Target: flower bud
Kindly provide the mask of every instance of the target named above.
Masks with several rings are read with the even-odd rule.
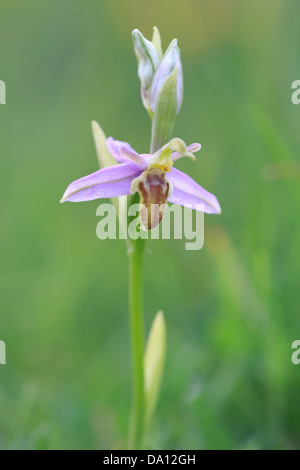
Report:
[[[151,327],[146,347],[144,360],[145,380],[146,422],[148,426],[154,411],[159,393],[164,365],[166,349],[166,325],[163,312],[159,311],[155,317]]]
[[[155,72],[159,65],[161,57],[160,56],[161,50],[160,41],[160,37],[157,29],[155,29],[154,35],[155,43],[146,40],[139,30],[135,29],[132,33],[135,53],[138,61],[138,73],[141,83],[141,94],[144,107],[150,112],[150,104],[149,106],[151,85]]]
[[[180,51],[177,44],[177,40],[175,38],[169,46],[161,61],[157,70],[155,73],[151,86],[150,101],[150,107],[153,113],[154,112],[157,98],[159,92],[163,85],[165,81],[172,73],[177,68],[177,83],[176,87],[177,97],[177,115],[179,111],[182,104],[183,96],[183,77],[182,66],[180,56]]]
[[[132,34],[135,52],[138,62],[138,73],[141,83],[141,95],[144,106],[152,118],[155,109],[159,93],[167,79],[171,76],[176,68],[177,73],[176,84],[177,106],[176,112],[178,115],[183,99],[183,79],[182,66],[180,56],[180,51],[177,44],[177,39],[174,39],[170,44],[164,55],[162,51],[160,34],[157,28],[154,27],[152,41],[146,40],[139,30],[135,29]]]

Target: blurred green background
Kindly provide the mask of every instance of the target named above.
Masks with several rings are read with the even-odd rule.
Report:
[[[189,142],[200,141],[203,147],[195,163],[180,160],[178,166],[219,198],[223,211],[221,216],[205,216],[205,245],[201,251],[185,251],[184,240],[150,240],[144,266],[146,331],[158,309],[164,309],[168,330],[168,348],[161,396],[147,443],[150,449],[291,449],[300,448],[300,367],[291,363],[291,343],[300,337],[299,299],[300,231],[299,208],[299,132],[300,108],[291,103],[291,83],[300,78],[299,2],[292,0],[226,0],[169,0],[159,1],[115,0],[82,2],[78,0],[1,0],[0,31],[0,79],[7,83],[7,105],[0,105],[1,199],[1,224],[0,339],[6,342],[8,364],[0,366],[0,448],[5,449],[93,449],[122,448],[126,437],[130,398],[130,352],[127,305],[127,261],[124,241],[113,240],[99,241],[95,235],[97,202],[59,205],[59,200],[69,182],[98,169],[90,123],[92,119],[99,121],[107,135],[130,142],[140,153],[149,151],[150,122],[142,106],[130,32],[137,27],[149,38],[154,24],[160,28],[164,49],[173,37],[178,37],[185,75],[185,99],[174,133]]]

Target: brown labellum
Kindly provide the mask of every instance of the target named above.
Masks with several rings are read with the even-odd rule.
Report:
[[[148,169],[136,180],[136,188],[140,195],[140,219],[142,226],[146,231],[154,228],[159,225],[165,212],[168,196],[169,198],[171,186],[169,182],[166,178],[164,172],[158,169]]]

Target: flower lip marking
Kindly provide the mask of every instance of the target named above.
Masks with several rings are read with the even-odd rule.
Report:
[[[162,163],[161,164],[157,163],[157,164],[154,163],[149,167],[154,169],[156,168],[160,170],[160,171],[164,173],[169,172],[171,171],[173,164],[174,163],[170,164]]]
[[[140,196],[140,219],[141,225],[144,230],[149,230],[155,228],[161,221],[165,212],[167,200],[172,192],[172,186],[165,176],[165,173],[158,168],[149,168],[133,181],[131,188],[132,193],[138,192]]]

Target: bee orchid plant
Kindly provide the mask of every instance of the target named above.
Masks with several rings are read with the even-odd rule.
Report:
[[[100,169],[71,183],[67,188],[60,202],[78,202],[111,197],[116,205],[120,197],[129,197],[129,205],[138,199],[141,230],[152,230],[160,223],[164,215],[167,201],[211,214],[219,214],[221,210],[217,198],[203,188],[189,176],[174,167],[174,162],[183,157],[189,157],[194,160],[194,154],[200,150],[201,144],[195,143],[187,146],[181,138],[171,138],[175,121],[183,100],[183,77],[180,53],[176,38],[172,41],[163,55],[159,30],[154,26],[152,41],[147,40],[137,29],[132,32],[134,48],[138,63],[138,75],[140,79],[142,102],[152,121],[150,153],[138,153],[128,143],[115,140],[111,137],[107,138],[98,124],[93,121],[92,126],[99,161]],[[139,449],[143,447],[145,434],[154,410],[158,395],[165,356],[166,330],[163,312],[158,312],[151,327],[146,347],[144,343],[144,326],[142,288],[142,263],[145,239],[139,238],[134,240],[129,240],[129,302],[132,351],[132,410],[129,429],[128,449]]]

